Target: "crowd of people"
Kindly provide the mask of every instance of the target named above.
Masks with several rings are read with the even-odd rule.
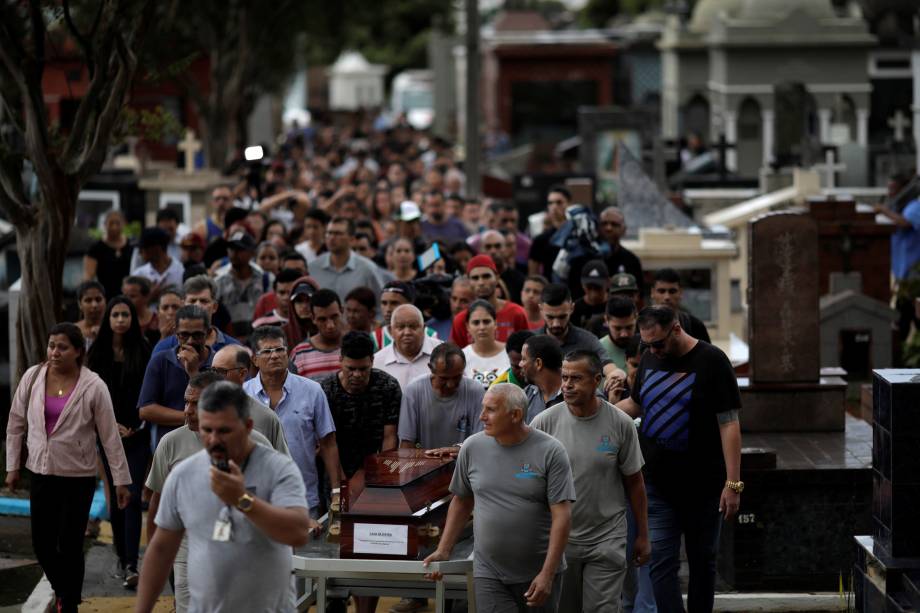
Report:
[[[124,235],[125,220],[117,210],[105,216],[103,237],[85,254],[85,281],[78,290],[79,320],[50,330],[46,361],[28,368],[15,393],[7,430],[7,486],[17,487],[23,467],[30,471],[33,547],[64,611],[77,611],[83,578],[83,537],[97,474],[106,481],[119,575],[126,589],[137,589],[137,611],[150,611],[171,573],[177,611],[290,610],[291,547],[303,545],[370,454],[403,446],[457,457],[450,511],[441,544],[426,562],[447,558],[471,512],[474,516],[475,586],[478,610],[589,611],[683,611],[678,575],[681,535],[691,567],[689,610],[712,609],[719,526],[738,510],[740,491],[739,391],[728,359],[710,343],[705,324],[681,307],[681,275],[671,269],[656,271],[648,291],[640,260],[621,244],[627,221],[614,206],[594,214],[559,184],[548,191],[542,232],[527,233],[514,203],[464,196],[464,175],[449,143],[400,124],[382,131],[361,125],[343,128],[324,126],[290,133],[266,166],[236,164],[232,181],[213,189],[206,217],[187,229],[172,210],[163,209],[135,243]],[[402,612],[423,609],[425,600],[405,598],[391,610]],[[139,566],[139,547],[145,506],[149,545]],[[358,598],[359,610],[374,610],[376,599]]]

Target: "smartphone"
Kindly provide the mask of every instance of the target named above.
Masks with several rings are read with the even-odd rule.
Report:
[[[419,271],[423,273],[436,262],[441,259],[441,253],[440,255],[439,245],[436,243],[417,258]]]
[[[229,464],[227,460],[220,460],[216,462],[215,461],[214,465],[217,469],[223,472],[229,473],[230,469]]]

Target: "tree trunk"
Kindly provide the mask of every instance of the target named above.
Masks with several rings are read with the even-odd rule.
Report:
[[[17,226],[17,250],[21,267],[21,290],[19,300],[17,323],[18,338],[17,345],[17,379],[28,367],[45,359],[49,329],[61,319],[61,282],[71,229],[74,224],[77,189],[75,179],[58,173],[56,186],[43,186],[41,198],[53,198],[54,205],[37,207],[33,225]]]

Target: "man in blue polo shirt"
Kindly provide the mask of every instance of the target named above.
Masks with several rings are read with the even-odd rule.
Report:
[[[188,278],[183,285],[184,304],[197,306],[203,309],[213,319],[219,305],[217,298],[217,284],[208,276],[203,274]],[[226,345],[241,345],[239,341],[229,335],[225,334],[212,324],[209,328],[205,343],[210,348],[212,353],[216,353]],[[158,341],[152,352],[156,353],[166,350],[175,350],[179,343],[176,335],[172,335]]]
[[[201,307],[188,305],[179,309],[176,314],[176,336],[178,344],[175,348],[153,354],[147,366],[138,401],[140,418],[152,425],[152,450],[166,433],[184,424],[184,393],[190,378],[209,365],[214,354],[206,343],[211,318]]]

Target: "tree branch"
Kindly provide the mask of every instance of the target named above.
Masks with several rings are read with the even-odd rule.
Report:
[[[29,199],[23,188],[21,174],[21,166],[4,159],[0,163],[0,208],[17,229],[28,227],[34,223],[34,211],[29,203]]]
[[[123,37],[119,32],[115,40],[115,47],[119,61],[116,75],[104,108],[98,116],[92,142],[84,151],[83,159],[78,168],[76,174],[81,182],[99,170],[104,161],[109,138],[123,106],[137,63],[137,58],[125,42]]]
[[[64,19],[69,31],[83,50],[90,79],[94,77],[96,69],[93,48],[91,42],[81,34],[71,15],[70,0],[63,0],[63,9]],[[100,4],[100,11],[97,15],[97,20],[101,13],[103,4]]]

